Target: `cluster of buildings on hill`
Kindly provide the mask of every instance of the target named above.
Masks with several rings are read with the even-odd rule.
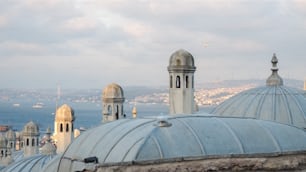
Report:
[[[73,128],[75,116],[73,109],[65,104],[57,109],[55,117],[53,135],[49,128],[43,138],[39,139],[40,133],[37,124],[30,122],[24,127],[23,131],[17,134],[9,129],[5,134],[0,134],[0,171],[6,172],[11,171],[42,171],[49,172],[60,171],[64,172],[69,171],[178,171],[186,170],[190,171],[255,170],[265,171],[274,170],[299,170],[305,168],[306,156],[306,104],[305,91],[284,86],[283,79],[278,75],[277,58],[274,54],[272,60],[272,73],[266,82],[266,86],[255,88],[242,92],[222,103],[209,113],[197,111],[194,94],[194,76],[196,69],[194,58],[190,53],[184,50],[178,50],[171,55],[168,68],[169,76],[169,115],[154,116],[138,118],[136,106],[133,109],[132,116],[127,116],[123,112],[125,98],[123,89],[117,84],[111,84],[104,88],[102,95],[103,107],[102,124],[96,127],[81,133]]]

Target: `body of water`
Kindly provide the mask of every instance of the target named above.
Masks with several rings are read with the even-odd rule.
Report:
[[[12,126],[14,130],[21,131],[26,123],[33,121],[39,125],[41,132],[45,131],[48,126],[53,130],[54,126],[55,110],[55,102],[42,102],[44,107],[40,108],[35,108],[31,107],[37,102],[26,101],[18,102],[11,101],[0,101],[0,125],[7,125]],[[100,104],[94,103],[79,103],[69,102],[71,103],[66,103],[74,109],[76,119],[74,123],[75,128],[79,128],[82,127],[87,128],[91,128],[97,126],[101,124],[102,118],[102,108]],[[155,116],[159,115],[168,114],[168,106],[163,104],[137,104],[137,112],[139,117],[144,116]],[[124,112],[128,117],[132,117],[131,112],[133,107],[134,106],[126,103],[124,106]]]

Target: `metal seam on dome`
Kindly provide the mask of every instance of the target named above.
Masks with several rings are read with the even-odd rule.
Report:
[[[243,93],[244,92],[240,93],[234,96],[230,99],[231,101],[231,102],[227,101],[222,102],[221,104],[214,109],[211,113],[213,114],[217,113],[219,115],[224,115],[223,113],[232,106],[233,103],[231,103],[236,101],[234,100],[240,97],[239,96],[243,94]],[[229,115],[233,116],[231,114],[227,114],[225,115]],[[220,110],[222,112],[217,112]]]
[[[11,171],[15,169],[17,169],[19,168],[17,167],[21,167],[18,169],[20,169],[24,169],[29,163],[30,162],[32,161],[33,157],[25,159],[18,161],[18,164],[19,162],[18,166],[12,166],[12,169],[9,170]]]
[[[264,130],[265,130],[268,135],[269,135],[277,149],[277,151],[281,152],[282,150],[278,141],[276,138],[269,129],[264,126],[263,127],[263,123],[262,125],[259,121],[256,121],[256,124],[262,128]]]
[[[213,118],[216,120],[217,120],[224,125],[224,127],[228,129],[228,130],[234,138],[239,147],[240,150],[242,154],[245,154],[246,153],[243,145],[241,140],[240,140],[238,136],[230,126],[224,121],[218,118]]]
[[[251,98],[251,100],[248,105],[247,107],[246,105],[245,111],[243,113],[243,117],[246,117],[247,112],[250,108],[251,107],[250,105],[255,103],[252,103],[256,100],[256,96],[257,97],[263,93],[258,92],[260,91],[262,87],[258,87],[260,88],[255,88],[254,91],[254,93],[251,93],[255,95],[255,96]],[[247,96],[245,97],[249,99],[250,97],[251,96]],[[256,107],[255,112],[257,112],[257,108]],[[255,116],[252,117],[256,118],[256,113]],[[249,90],[249,91],[253,91],[254,90]]]
[[[297,97],[293,95],[295,94],[289,94],[288,88],[284,87],[282,87],[284,90],[284,92],[288,93],[288,94],[294,101],[298,107],[298,109],[302,112],[303,116],[301,117],[305,120],[303,121],[306,122],[305,115],[303,114],[306,114],[306,111],[305,113],[299,102],[297,98],[295,98]]]
[[[181,120],[178,118],[176,119],[183,124],[192,134],[195,138],[200,147],[202,155],[203,155],[207,154],[205,150],[205,148],[203,144],[199,138],[199,137],[192,127],[186,122]]]
[[[158,149],[160,156],[161,159],[165,158],[164,157],[163,152],[161,148],[160,144],[156,138],[155,137],[151,137],[156,145]]]
[[[38,157],[34,159],[38,159],[31,167],[30,169],[31,169],[35,168],[33,167],[40,162],[40,160],[44,158],[44,156],[39,157],[37,156]],[[33,161],[32,159],[31,163]],[[33,170],[31,170],[29,170],[31,171]]]
[[[128,135],[128,133],[129,133],[134,130],[140,127],[149,124],[147,123],[151,123],[156,120],[150,120],[150,121],[142,123],[129,130],[125,132],[126,133],[122,135],[111,148],[107,154],[106,155],[103,161],[104,163],[105,161],[108,157],[109,155],[116,146],[122,139]],[[133,120],[128,120],[133,122],[135,121]]]
[[[93,150],[95,150],[95,149],[100,142],[104,137],[107,137],[105,136],[111,133],[109,132],[115,129],[115,128],[120,126],[126,123],[130,122],[130,120],[123,120],[117,125],[112,126],[114,127],[108,127],[111,128],[107,131],[105,133],[103,136],[99,136],[101,137],[97,140],[96,144],[93,145],[91,151],[89,151],[89,155],[94,153]],[[98,127],[100,127],[104,125],[109,125],[112,123],[105,123],[107,124],[103,124]],[[89,137],[90,135],[91,134],[86,135]],[[86,141],[84,138],[83,141]]]
[[[58,172],[61,166],[61,163],[63,158],[66,158],[65,154],[66,154],[69,149],[73,144],[69,144],[67,148],[65,150],[60,156],[59,161],[57,168],[57,170]],[[89,138],[90,134],[87,135],[87,137],[85,137],[84,134],[83,135],[79,135],[81,136],[77,139],[81,139],[79,138],[84,136],[85,138],[87,138],[88,136]],[[82,143],[88,140],[84,139],[83,139],[81,143]],[[101,127],[103,125],[107,125],[108,123],[104,124],[103,124],[98,127]],[[118,125],[114,127],[114,128],[118,126],[123,123],[123,122]],[[92,149],[90,152],[91,155],[92,151]],[[91,131],[89,130],[87,131],[85,132],[87,132]],[[102,136],[101,138],[103,138]]]
[[[276,105],[276,95],[277,91],[276,93],[276,87],[273,88],[272,101],[272,110],[273,120],[276,121],[276,108],[277,110]]]
[[[151,135],[160,127],[155,127],[148,136],[144,138],[145,140],[138,150],[137,154],[135,155],[135,159],[137,159],[139,155],[139,154],[143,148],[145,144],[150,140],[148,139],[152,139],[153,140],[155,144],[157,149],[158,149],[160,157],[161,158],[163,158],[163,153],[160,146],[158,141],[157,141],[155,137],[154,139]]]
[[[269,92],[270,88],[266,88],[268,89],[263,89],[261,93],[263,96],[260,97],[259,103],[256,109],[255,117],[256,119],[260,119],[260,117],[262,113],[261,113],[264,102],[266,99],[264,98],[268,96],[266,95],[269,95]]]
[[[289,115],[289,119],[288,119],[290,124],[293,125],[294,125],[293,122],[293,118],[291,110],[289,107],[290,106],[284,106],[287,111],[287,112]],[[281,91],[279,92],[282,92],[281,96],[284,102],[284,103],[288,105],[290,102],[289,102],[287,97],[283,90],[281,88],[283,87],[279,87],[277,88]]]
[[[144,140],[144,137],[142,137],[136,141],[128,150],[124,155],[121,161],[124,161],[126,157],[135,145],[139,143],[140,141]],[[136,159],[136,155],[135,154],[134,159]]]

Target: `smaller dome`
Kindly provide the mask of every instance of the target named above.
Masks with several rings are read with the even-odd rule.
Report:
[[[23,136],[38,136],[39,134],[39,128],[37,124],[36,124],[32,121],[31,121],[25,125],[24,128],[23,132]]]
[[[182,49],[178,50],[171,55],[168,68],[168,71],[176,71],[181,70],[194,72],[196,68],[194,64],[194,59],[192,55],[187,51]]]
[[[20,172],[39,171],[43,171],[44,166],[50,162],[54,157],[57,157],[54,155],[34,155],[20,160],[13,163],[12,163],[3,169],[1,170],[4,172]]]
[[[6,138],[10,141],[12,141],[16,140],[16,133],[12,130],[11,129],[6,132]]]
[[[7,140],[0,132],[0,148],[7,148],[8,141]]]
[[[46,155],[55,155],[56,153],[56,148],[52,143],[48,142],[47,141],[41,149],[41,154]]]
[[[122,87],[115,83],[111,83],[113,84],[110,84],[103,89],[103,99],[106,99],[111,98],[111,99],[115,98],[124,99],[124,93]]]
[[[55,120],[58,121],[67,121],[71,122],[75,120],[74,111],[71,107],[66,104],[63,105],[57,109],[56,114]]]

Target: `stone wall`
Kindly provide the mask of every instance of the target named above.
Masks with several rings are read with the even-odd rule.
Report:
[[[280,155],[276,154],[272,155],[260,155],[249,157],[230,157],[208,158],[197,158],[181,159],[177,159],[162,161],[156,161],[136,162],[115,164],[103,165],[98,166],[94,171],[99,172],[139,172],[147,171],[154,172],[173,172],[178,171],[182,172],[213,171],[302,171],[306,170],[306,153],[300,154],[294,154]]]

